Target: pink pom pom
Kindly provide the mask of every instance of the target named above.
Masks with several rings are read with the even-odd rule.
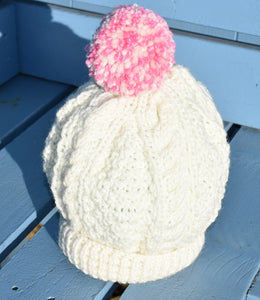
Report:
[[[148,91],[160,87],[163,79],[170,71],[171,67],[175,62],[174,56],[175,48],[175,43],[172,38],[172,34],[167,25],[164,19],[152,11],[136,5],[130,5],[122,6],[104,18],[95,36],[88,53],[86,63],[90,71],[90,76],[94,76],[97,84],[103,86],[106,91],[111,91],[126,96],[135,96],[144,91]]]

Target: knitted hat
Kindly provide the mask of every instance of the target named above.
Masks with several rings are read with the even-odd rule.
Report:
[[[152,11],[135,5],[120,7],[103,20],[89,48],[86,62],[94,79],[78,89],[58,112],[55,123],[50,131],[43,154],[45,170],[58,208],[62,216],[60,228],[59,243],[64,253],[74,265],[85,273],[104,280],[134,283],[159,279],[175,273],[189,265],[194,261],[203,247],[205,231],[217,216],[225,190],[229,166],[229,147],[221,118],[208,91],[200,82],[196,81],[187,69],[175,63],[174,56],[175,44],[172,38],[172,34],[164,20]]]

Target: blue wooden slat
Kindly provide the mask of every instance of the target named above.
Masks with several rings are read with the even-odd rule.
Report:
[[[109,13],[113,8],[114,10],[114,6],[105,6],[93,3],[88,3],[78,0],[80,1],[76,0],[71,2],[71,7],[77,9],[79,9],[85,11],[92,12],[97,14],[101,14],[105,15]]]
[[[260,34],[259,18],[260,10],[260,4],[258,0],[251,0],[250,3],[241,0],[237,1],[233,0],[228,2],[223,0],[217,1],[213,3],[205,0],[200,0],[195,2],[191,0],[174,0],[157,1],[143,0],[87,0],[37,0],[41,2],[56,4],[68,7],[71,7],[87,11],[92,11],[96,13],[106,14],[113,8],[120,5],[136,3],[140,5],[153,10],[173,23],[177,24],[177,29],[184,30],[188,26],[193,31],[204,35],[208,28],[208,33],[213,36],[217,36],[234,40],[238,32],[240,32],[246,35],[248,34],[256,37],[256,39],[244,39],[251,43],[259,45],[258,37]],[[191,26],[188,24],[193,24],[196,26]]]
[[[247,47],[239,47],[233,44],[225,43],[221,43],[215,40],[198,38],[198,37],[179,34],[175,33],[176,49],[176,62],[189,68],[196,79],[203,82],[207,87],[211,93],[218,109],[221,114],[223,119],[235,123],[245,125],[251,127],[260,128],[260,120],[259,116],[260,108],[260,50]]]
[[[19,39],[19,46],[21,61],[21,71],[24,73],[57,81],[75,85],[79,85],[88,80],[88,71],[85,65],[85,60],[86,53],[84,49],[88,43],[99,24],[100,20],[96,18],[87,16],[78,12],[69,11],[52,7],[27,3],[17,3],[17,19]]]
[[[54,105],[71,89],[64,85],[22,75],[18,75],[4,85],[0,87],[0,149],[27,127],[47,110]]]
[[[58,224],[58,217],[56,213],[50,220],[12,259],[8,264],[6,264],[0,272],[0,299],[48,299],[51,297],[64,300],[69,299],[93,299],[97,300],[106,299],[105,297],[113,287],[113,283],[101,281],[87,276],[73,266],[62,253],[57,244]],[[16,290],[12,289],[15,285],[18,289]]]
[[[51,0],[47,2],[48,1],[39,1],[35,0],[35,1],[40,2],[51,4],[62,6],[67,7],[71,7],[71,5],[72,1],[70,0]]]
[[[251,35],[242,33],[238,33],[237,35],[237,39],[236,39],[237,41],[245,43],[250,44],[260,45],[260,35],[256,36],[257,35]]]
[[[106,14],[119,5],[138,4],[147,8],[149,8],[155,11],[161,15],[165,17],[172,17],[173,15],[172,5],[169,0],[159,2],[147,0],[107,0],[101,1],[97,0],[70,0],[72,1],[64,0],[35,0],[38,2],[49,3],[61,5],[66,7],[70,7],[80,9],[87,11],[92,11],[98,13]]]
[[[178,30],[186,32],[193,33],[201,35],[228,40],[236,41],[237,39],[237,33],[234,31],[224,29],[215,27],[202,25],[180,20],[165,18],[167,22],[169,27],[174,31],[174,30]]]
[[[18,55],[17,50],[16,33],[15,12],[15,8],[13,4],[7,5],[0,5],[0,85],[2,84],[18,73]]]
[[[49,131],[54,120],[55,114],[57,108],[55,107],[0,151],[0,199],[1,203],[0,218],[0,260],[25,236],[48,211],[52,208],[53,204],[45,176],[42,170],[42,160],[41,156],[44,145],[44,141]],[[34,78],[26,78],[31,83],[29,92],[25,94],[28,101],[38,102],[38,100],[46,101],[50,102],[60,96],[64,97],[66,91],[69,92],[67,86],[55,83],[47,82],[41,82],[40,86]],[[14,86],[10,93],[17,92],[16,97],[21,96]]]
[[[260,173],[260,131],[243,128],[236,135],[231,143],[231,170],[226,195],[223,201],[222,209],[219,216],[216,221],[208,230],[206,236],[206,244],[199,258],[189,267],[173,276],[166,279],[148,283],[129,286],[126,291],[120,299],[125,300],[140,299],[145,300],[162,299],[166,300],[170,299],[209,300],[207,299],[235,300],[244,299],[253,279],[257,272],[260,266],[260,221],[259,217],[260,205],[260,187],[259,183]]]
[[[242,1],[244,0],[234,0],[228,1],[222,0],[211,2],[204,0],[199,0],[195,2],[191,0],[176,0],[174,6],[174,18],[195,23],[238,31],[239,32],[249,33],[251,34],[260,35],[259,17],[260,11],[260,4],[258,0]],[[167,0],[168,4],[171,0]]]

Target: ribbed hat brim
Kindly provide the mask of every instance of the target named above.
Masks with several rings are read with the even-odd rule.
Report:
[[[167,253],[153,255],[133,253],[127,252],[104,245],[96,241],[91,240],[79,231],[74,231],[70,225],[66,221],[62,220],[60,225],[59,244],[64,253],[73,264],[79,269],[85,273],[91,275],[92,277],[101,279],[105,281],[109,281],[125,283],[137,283],[151,281],[166,277],[174,274],[191,264],[195,260],[202,248],[204,243],[204,234],[200,236],[194,241],[190,243],[185,247],[179,248]]]

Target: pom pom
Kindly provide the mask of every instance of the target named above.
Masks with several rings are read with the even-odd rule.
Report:
[[[139,6],[135,4],[122,6],[105,17],[101,23],[88,50],[86,63],[90,71],[90,76],[94,76],[97,84],[103,87],[106,91],[110,91],[125,96],[136,96],[141,92],[159,88],[164,77],[169,73],[172,66],[175,62],[174,56],[175,48],[175,43],[172,38],[172,34],[164,19],[152,11]]]

